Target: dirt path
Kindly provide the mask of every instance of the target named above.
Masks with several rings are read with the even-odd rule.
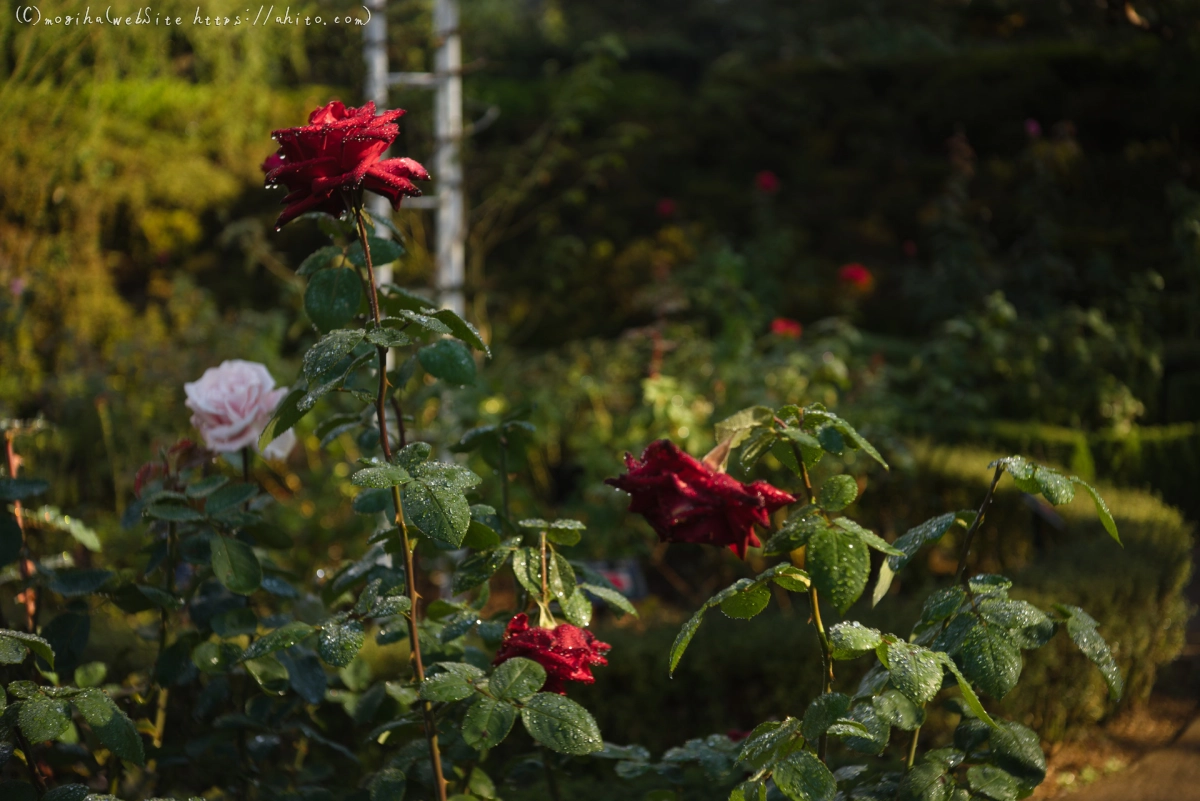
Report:
[[[1076,795],[1082,801],[1200,801],[1200,717],[1196,717],[1173,744],[1151,752],[1125,771],[1100,780]]]

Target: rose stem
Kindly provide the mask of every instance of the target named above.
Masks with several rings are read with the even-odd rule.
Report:
[[[405,564],[405,574],[410,604],[408,623],[412,658],[417,681],[423,683],[425,676],[418,633],[418,597],[416,585],[415,558],[409,537],[398,486],[393,486],[391,490],[395,513],[395,523],[401,535]],[[436,727],[431,702],[422,701],[425,733],[429,745],[430,755],[439,801],[447,801],[447,790],[442,768]],[[386,372],[387,348],[377,345],[379,364],[379,386],[376,399],[376,409],[380,434],[380,442],[386,460],[390,463],[392,459],[386,420],[387,379]],[[367,268],[370,306],[375,329],[381,327],[377,289],[362,211],[361,203],[350,203],[354,214]]]
[[[23,552],[19,560],[20,572],[23,583],[23,591],[27,630],[30,634],[36,634],[37,616],[37,591],[31,584],[34,567],[31,550],[22,515],[22,506],[20,501],[13,501],[13,510],[22,538]],[[10,479],[17,479],[18,459],[13,446],[14,434],[11,430],[5,433],[5,449],[7,473]]]
[[[502,508],[503,516],[506,521],[509,519],[509,480],[507,460],[507,441],[502,427],[499,438],[500,452],[500,466],[502,493]]]
[[[906,766],[906,772],[911,770],[914,765],[917,751],[920,728],[922,728],[919,726],[913,731]]]
[[[831,647],[820,613],[818,592],[815,585],[810,584],[809,595],[812,611],[812,621],[816,629],[821,647],[821,661],[823,693],[831,693],[834,679],[833,662]],[[806,492],[808,503],[812,504],[814,498],[810,478],[798,446],[793,441],[792,450],[798,464]],[[821,760],[825,761],[827,750],[827,735],[823,733],[820,738],[818,748],[818,755]]]
[[[956,575],[956,582],[962,582],[970,595],[969,584],[966,576],[967,558],[973,537],[979,528],[993,497],[994,492],[1004,470],[1004,465],[997,465],[993,479],[981,504],[974,520],[964,536],[963,544],[959,556],[959,563]]]
[[[18,728],[14,727],[13,731],[16,736],[17,744],[21,749],[25,756],[25,761],[29,772],[34,784],[38,790],[39,796],[45,794],[46,790],[45,780],[37,766],[29,743],[25,737]]]
[[[152,742],[155,748],[161,748],[164,736],[169,695],[168,687],[160,686],[157,698],[157,706],[154,731]],[[174,596],[175,592],[175,541],[176,537],[175,528],[175,523],[169,522],[167,535],[168,553],[166,561],[166,585],[168,594]],[[169,619],[169,610],[164,606],[160,611],[159,653],[159,660],[166,647]]]

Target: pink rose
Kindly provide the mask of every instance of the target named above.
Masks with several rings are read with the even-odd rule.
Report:
[[[276,389],[274,380],[263,364],[241,360],[229,360],[214,368],[209,368],[198,381],[185,384],[186,406],[193,411],[191,423],[201,434],[208,449],[218,452],[234,452],[255,444],[278,404],[287,393],[287,388]],[[284,459],[295,444],[295,434],[289,431],[270,443],[262,452],[266,459]]]

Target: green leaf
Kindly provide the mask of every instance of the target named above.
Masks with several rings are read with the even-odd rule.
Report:
[[[470,350],[460,340],[444,339],[418,350],[418,358],[423,368],[431,375],[452,384],[463,386],[473,384],[476,377],[476,366]]]
[[[475,693],[474,687],[463,676],[450,672],[445,672],[427,678],[420,684],[419,697],[424,700],[447,702],[459,701],[469,697]]]
[[[348,268],[333,268],[317,272],[310,279],[304,295],[304,308],[310,319],[322,332],[340,328],[353,320],[363,299],[362,280],[356,270]]]
[[[79,520],[63,513],[57,508],[53,506],[42,506],[34,510],[23,510],[23,516],[28,520],[34,520],[38,526],[44,529],[49,528],[67,533],[91,551],[98,552],[102,549],[98,536],[94,530],[86,526]],[[3,517],[7,517],[6,512],[0,511],[0,533],[4,525]],[[4,545],[0,543],[0,554],[4,549]],[[6,564],[0,555],[0,564]],[[13,527],[17,528],[14,520]],[[16,532],[19,536],[19,527]]]
[[[21,701],[18,716],[18,723],[20,730],[31,743],[35,744],[54,739],[66,732],[70,725],[70,711],[66,700],[45,697],[39,693]]]
[[[916,703],[906,695],[896,689],[889,689],[872,699],[872,703],[880,719],[888,725],[908,731],[914,730],[924,724],[926,716],[924,708]]]
[[[1112,700],[1119,700],[1123,693],[1123,680],[1118,667],[1106,642],[1098,632],[1098,623],[1079,607],[1059,604],[1054,607],[1067,616],[1067,632],[1076,645],[1099,669],[1109,688],[1109,695]]]
[[[991,760],[993,764],[1011,774],[1027,789],[1031,789],[1044,781],[1046,770],[1046,761],[1040,745],[1040,738],[1033,730],[1015,722],[998,720],[989,737],[992,755]]]
[[[251,643],[242,654],[241,661],[255,659],[270,653],[291,647],[304,640],[315,631],[314,627],[299,621],[292,621],[272,631]]]
[[[365,341],[373,345],[386,348],[401,347],[408,345],[412,342],[411,338],[405,333],[399,330],[387,328],[375,328],[368,331],[365,337]]]
[[[422,479],[414,480],[404,486],[402,492],[402,505],[407,519],[418,527],[426,536],[447,543],[456,548],[460,546],[470,524],[470,506],[462,491],[443,479]]]
[[[761,428],[752,431],[751,435],[743,448],[740,460],[743,469],[749,471],[777,441],[777,434],[772,428]]]
[[[229,591],[242,595],[250,595],[260,586],[262,579],[262,569],[257,557],[249,546],[239,540],[219,534],[210,539],[212,567],[217,578]]]
[[[1072,501],[1074,497],[1074,487],[1069,478],[1055,470],[1042,466],[1038,466],[1035,471],[1034,478],[1043,496],[1054,505],[1063,505]]]
[[[817,430],[817,438],[824,451],[836,455],[840,455],[844,452],[846,448],[844,439],[840,432],[834,427],[830,425],[824,425]]]
[[[13,478],[0,479],[0,503],[8,503],[18,501],[23,501],[28,498],[37,495],[44,494],[49,488],[49,483],[41,479]]]
[[[981,617],[990,624],[1009,630],[1014,642],[1021,648],[1026,649],[1040,648],[1047,643],[1056,631],[1056,625],[1044,612],[1026,601],[986,598],[977,603]]]
[[[718,443],[729,441],[730,450],[737,448],[750,437],[753,429],[757,427],[771,425],[774,418],[774,410],[764,406],[755,406],[740,411],[716,424],[715,429],[715,436]]]
[[[72,699],[72,703],[88,723],[96,737],[118,757],[142,766],[145,761],[144,749],[142,741],[132,720],[100,689],[90,688],[84,690]]]
[[[547,678],[545,669],[538,663],[532,660],[520,657],[513,657],[500,664],[493,672],[489,681],[490,691],[497,699],[523,701],[531,697],[541,689]]]
[[[870,733],[866,736],[844,736],[843,740],[846,746],[862,753],[877,755],[882,753],[887,746],[890,736],[890,727],[878,715],[872,704],[868,703],[862,703],[852,709],[848,716],[849,720],[860,724]]]
[[[410,482],[412,478],[402,466],[389,464],[380,466],[365,468],[354,473],[351,477],[351,483],[356,486],[377,489],[385,489],[395,486],[402,486]],[[392,497],[388,493],[388,501]]]
[[[445,324],[450,330],[450,334],[473,348],[482,351],[488,358],[492,357],[490,350],[483,341],[477,329],[450,309],[442,309],[431,315]]]
[[[404,251],[401,245],[395,241],[375,236],[368,236],[367,241],[373,267],[377,268],[382,265],[388,264],[398,260],[403,256]],[[360,241],[355,241],[348,250],[346,255],[349,261],[361,268],[366,268],[366,261]]]
[[[397,316],[409,322],[417,325],[427,331],[436,334],[451,334],[451,330],[447,325],[437,318],[407,309],[402,309],[397,312]]]
[[[967,778],[971,789],[976,793],[996,801],[1017,801],[1021,796],[1021,789],[1016,779],[1012,776],[999,768],[988,765],[976,765],[969,768],[967,772]]]
[[[832,528],[825,528],[812,536],[808,545],[806,568],[821,596],[829,599],[842,615],[861,596],[869,576],[870,568],[870,559],[867,548],[856,538]]]
[[[318,381],[361,343],[366,335],[362,329],[343,329],[332,331],[324,336],[306,352],[303,361],[303,372],[310,385]]]
[[[804,464],[809,470],[815,466],[823,456],[824,452],[820,442],[813,436],[798,428],[790,427],[785,429],[780,433],[798,447]],[[798,468],[793,468],[795,472],[799,472]]]
[[[206,641],[198,644],[191,652],[191,659],[198,669],[208,674],[218,674],[230,671],[241,657],[242,650],[237,644],[230,642],[220,642]]]
[[[74,672],[74,682],[77,687],[82,688],[97,687],[101,685],[106,677],[108,669],[106,664],[102,662],[92,662],[77,667]]]
[[[207,516],[214,516],[223,511],[240,505],[253,498],[258,494],[259,490],[256,484],[238,482],[227,485],[213,492],[206,500],[204,509]]]
[[[968,632],[960,650],[963,672],[971,682],[995,699],[1001,699],[1016,685],[1023,667],[1023,662],[1019,648],[1004,628],[992,625],[978,625]]]
[[[535,597],[540,597],[541,592],[540,581],[540,558],[536,549],[526,547],[515,550],[512,555],[512,567],[515,577],[524,589]]]
[[[578,589],[565,600],[559,600],[564,615],[570,623],[581,628],[587,627],[591,621],[593,610],[592,602],[583,592]]]
[[[830,692],[819,696],[812,701],[804,714],[801,731],[806,740],[810,742],[816,742],[821,735],[825,733],[832,724],[847,713],[850,707],[850,698],[842,693]]]
[[[904,552],[894,547],[873,532],[863,527],[854,521],[846,517],[841,517],[833,521],[834,525],[859,539],[863,544],[872,549],[891,556],[905,556]]]
[[[923,647],[900,641],[889,644],[887,648],[887,665],[890,672],[892,685],[919,705],[927,704],[940,690],[944,673],[940,658],[933,652]]]
[[[437,308],[436,304],[424,297],[394,284],[384,284],[379,288],[383,296],[381,302],[389,311],[402,309],[419,312]]]
[[[470,746],[479,750],[491,748],[503,741],[507,736],[517,716],[517,709],[510,704],[480,695],[469,707],[463,719],[462,734],[464,741]]]
[[[858,486],[856,481],[853,477],[846,475],[836,475],[829,478],[820,488],[817,501],[819,506],[830,513],[840,511],[854,502],[858,494]]]
[[[305,386],[296,386],[289,390],[274,411],[270,419],[260,434],[258,439],[257,446],[260,451],[270,443],[295,425],[307,413],[298,408],[299,403],[306,393]],[[189,488],[190,496],[193,488]],[[204,497],[199,494],[194,497]]]
[[[948,654],[940,653],[938,655],[944,665],[955,677],[964,701],[975,716],[991,727],[995,727],[996,723],[987,712],[971,685],[952,658]]]
[[[204,514],[189,506],[175,503],[164,502],[150,504],[143,509],[143,516],[174,522],[190,522],[204,519]]]
[[[836,792],[836,783],[832,774],[822,761],[809,751],[796,751],[775,765],[772,775],[776,785],[783,794],[793,801],[832,801]]]
[[[938,540],[957,522],[962,518],[963,513],[948,513],[927,521],[905,533],[890,546],[901,552],[901,555],[893,555],[881,565],[879,576],[872,597],[872,606],[877,605],[888,592],[895,574],[910,562],[922,546]]]
[[[1101,522],[1106,531],[1118,544],[1122,544],[1118,532],[1114,519],[1106,504],[1095,488],[1090,484],[1073,476],[1069,479],[1076,484],[1081,486],[1088,492],[1092,499]]]
[[[562,602],[575,594],[576,582],[573,568],[567,560],[556,552],[552,552],[547,555],[547,587],[553,597]]]
[[[343,256],[343,250],[340,246],[329,245],[320,248],[312,253],[303,260],[296,272],[297,276],[308,276],[327,266]]]
[[[267,655],[247,660],[243,664],[247,671],[265,692],[272,695],[281,696],[285,694],[291,685],[290,676],[285,665],[273,655]]]
[[[354,660],[365,642],[365,634],[362,622],[355,620],[341,622],[328,621],[322,624],[318,637],[318,653],[325,662],[335,667],[346,667]]]
[[[92,792],[86,785],[78,784],[62,785],[46,792],[42,797],[42,801],[85,801]],[[8,796],[0,793],[0,797],[4,798],[8,801]],[[0,786],[0,790],[5,789]]]
[[[396,768],[386,768],[375,775],[369,786],[369,793],[370,801],[403,801],[406,789],[406,776],[402,771]]]
[[[48,585],[52,590],[66,597],[78,597],[95,593],[111,579],[114,573],[108,570],[94,569],[61,569],[53,572],[49,578]]]
[[[949,801],[954,788],[954,783],[951,777],[947,776],[947,767],[940,762],[932,761],[919,764],[905,774],[900,784],[896,798],[900,801]]]
[[[535,741],[559,753],[575,755],[584,755],[603,749],[603,743],[595,721],[587,710],[564,696],[552,693],[538,693],[527,701],[521,711],[521,718],[526,728]]]
[[[32,634],[4,629],[0,629],[0,664],[18,664],[23,661],[30,649],[53,669],[55,656],[50,643],[42,637]]]
[[[747,619],[752,618],[764,610],[769,603],[771,595],[769,588],[763,584],[755,583],[720,602],[720,608],[727,617],[738,619]]]
[[[838,660],[852,659],[874,650],[883,642],[882,635],[878,630],[866,627],[856,621],[846,621],[833,625],[829,631],[829,637],[833,659]]]
[[[580,583],[579,588],[594,596],[605,603],[621,612],[638,616],[638,612],[631,602],[623,595],[617,591],[606,587],[588,583]]]

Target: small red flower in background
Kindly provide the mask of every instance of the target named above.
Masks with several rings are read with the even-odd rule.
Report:
[[[284,183],[290,191],[282,202],[287,206],[275,224],[277,229],[305,212],[322,211],[337,216],[346,208],[341,192],[364,189],[383,195],[398,209],[403,196],[417,197],[422,193],[411,181],[429,179],[428,173],[420,164],[409,158],[379,159],[398,135],[397,120],[404,114],[404,110],[392,110],[376,116],[374,103],[369,102],[361,108],[348,108],[339,101],[334,101],[310,113],[309,125],[277,130],[271,135],[281,144],[277,154],[262,165],[276,164],[266,175],[266,184]]]
[[[656,214],[661,218],[667,219],[673,217],[677,211],[677,204],[672,198],[661,198],[656,205]]]
[[[780,317],[773,320],[770,329],[772,334],[793,339],[799,338],[802,334],[803,328],[801,323],[793,319]]]
[[[912,240],[905,240],[902,246],[904,254],[909,258],[915,258],[918,253],[918,245]]]
[[[781,189],[781,182],[778,176],[770,170],[764,170],[757,173],[755,177],[755,185],[757,190],[765,194],[775,194]]]
[[[839,281],[853,287],[857,290],[864,292],[870,291],[874,285],[874,276],[865,266],[859,263],[849,263],[841,267],[838,274]]]
[[[1026,135],[1031,139],[1036,139],[1041,137],[1042,133],[1042,128],[1039,122],[1036,119],[1030,118],[1025,120],[1024,127]]]
[[[551,629],[530,626],[527,615],[520,613],[509,622],[493,664],[498,665],[514,657],[524,657],[539,663],[546,671],[547,679],[542,691],[566,695],[564,682],[569,681],[592,684],[595,680],[590,667],[608,665],[604,655],[612,646],[597,639],[591,632],[566,623],[560,624]]]
[[[606,479],[606,483],[628,492],[632,497],[630,511],[643,515],[664,542],[684,542],[726,546],[743,559],[748,547],[761,545],[753,525],[768,526],[771,512],[797,501],[794,497],[761,480],[747,485],[698,461],[667,440],[657,440],[647,447],[640,460],[626,453],[627,473],[619,477]]]

